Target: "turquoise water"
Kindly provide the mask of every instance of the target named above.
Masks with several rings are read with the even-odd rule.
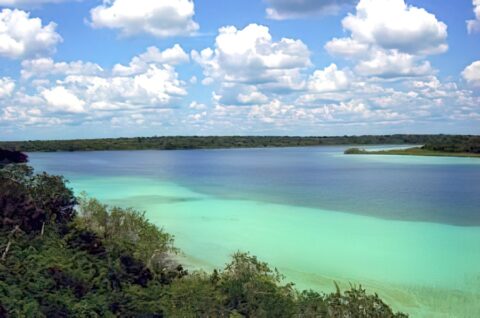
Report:
[[[31,154],[32,164],[38,169],[67,176],[76,192],[83,191],[108,203],[145,209],[150,220],[175,235],[176,244],[184,253],[179,257],[193,269],[222,267],[235,250],[249,251],[276,267],[299,287],[328,291],[333,290],[333,280],[346,288],[349,283],[360,284],[372,292],[377,292],[395,308],[409,313],[414,317],[478,317],[480,308],[480,160],[463,158],[402,157],[392,156],[344,156],[342,147],[287,149],[245,149],[239,150],[108,152]]]

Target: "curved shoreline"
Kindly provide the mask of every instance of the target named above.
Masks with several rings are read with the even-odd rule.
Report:
[[[421,156],[444,157],[455,157],[476,158],[480,158],[480,154],[475,153],[457,152],[459,153],[453,152],[434,151],[420,148],[420,147],[402,149],[380,150],[377,151],[373,150],[368,150],[357,148],[350,148],[343,152],[347,155],[392,155],[415,156]]]

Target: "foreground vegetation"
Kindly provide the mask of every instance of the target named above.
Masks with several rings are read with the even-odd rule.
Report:
[[[278,272],[249,254],[235,253],[226,268],[210,273],[202,272],[189,273],[171,258],[176,253],[171,236],[147,221],[144,214],[131,209],[109,207],[86,197],[75,198],[62,177],[45,174],[34,174],[31,168],[24,164],[10,164],[25,161],[23,156],[10,154],[1,162],[0,170],[0,317],[407,317],[403,314],[396,314],[376,295],[369,295],[360,287],[328,294],[306,291],[299,292],[290,284],[283,283],[283,278]]]
[[[471,139],[479,140],[480,136],[430,135],[378,135],[327,137],[283,137],[261,136],[208,136],[200,137],[196,136],[150,137],[106,139],[62,140],[36,141],[0,142],[0,148],[27,152],[82,151],[109,150],[157,150],[194,149],[237,148],[287,147],[312,146],[335,145],[375,145],[388,144],[409,145],[428,144],[437,147],[434,145],[455,145],[470,144]]]
[[[357,148],[350,148],[345,151],[345,154],[365,154],[388,155],[402,155],[425,156],[437,156],[460,157],[476,157],[480,158],[480,137],[476,136],[439,136],[438,138],[428,141],[424,146],[404,149],[374,150],[368,150]]]

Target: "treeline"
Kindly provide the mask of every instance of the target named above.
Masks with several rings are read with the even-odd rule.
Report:
[[[278,272],[249,254],[236,253],[225,268],[211,273],[201,272],[189,273],[171,258],[176,252],[172,237],[147,221],[144,214],[134,210],[109,207],[86,197],[76,198],[62,177],[45,174],[34,174],[31,168],[24,164],[8,164],[4,162],[0,171],[0,317],[291,317],[407,317],[399,313],[395,314],[377,295],[369,295],[360,287],[328,294],[307,291],[299,292],[290,284],[286,284]]]
[[[429,141],[421,148],[426,150],[446,152],[457,153],[469,153],[480,154],[480,136],[438,136],[438,138]]]
[[[442,144],[446,141],[451,141],[455,143],[464,143],[473,138],[479,138],[478,136],[448,135],[419,135],[400,134],[396,135],[376,135],[354,136],[322,137],[255,136],[177,136],[100,139],[56,140],[43,141],[39,140],[30,141],[0,142],[0,146],[6,149],[29,152],[83,151],[110,150],[163,150],[196,149],[246,148],[281,147],[299,147],[333,145],[370,145],[393,144],[403,145],[407,144],[428,145]]]

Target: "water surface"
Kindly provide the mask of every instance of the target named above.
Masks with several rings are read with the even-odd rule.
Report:
[[[476,317],[480,310],[480,179],[480,160],[472,158],[343,155],[344,147],[316,147],[308,148],[202,150],[182,151],[136,151],[57,153],[30,153],[31,162],[36,169],[67,176],[76,192],[84,191],[108,203],[145,209],[150,220],[175,235],[176,245],[184,251],[183,260],[193,268],[209,269],[222,266],[236,250],[249,251],[277,267],[301,288],[311,288],[328,291],[333,289],[334,280],[347,287],[349,283],[360,283],[370,291],[377,292],[395,308],[411,313],[413,317]]]

